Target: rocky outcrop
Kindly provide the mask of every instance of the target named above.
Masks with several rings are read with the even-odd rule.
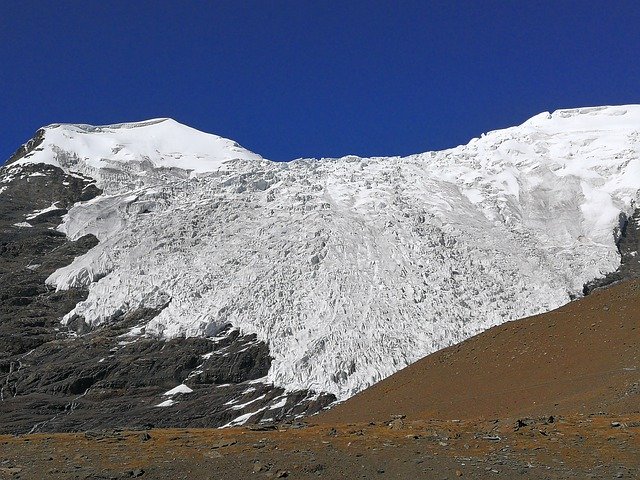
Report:
[[[44,139],[45,133],[45,129],[41,128],[35,133],[34,137],[24,144],[18,148],[14,154],[8,159],[6,163],[7,165],[11,164],[16,161],[21,159],[35,151],[42,143]]]
[[[620,266],[615,271],[610,273],[599,279],[595,279],[584,286],[583,293],[587,295],[598,289],[606,287],[626,280],[630,280],[640,278],[640,209],[636,209],[632,215],[628,218],[623,219],[617,244],[618,250],[620,254]]]

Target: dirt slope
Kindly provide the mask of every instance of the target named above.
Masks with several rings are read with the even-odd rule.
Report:
[[[549,313],[512,322],[493,328],[462,343],[432,354],[316,418],[321,424],[376,421],[384,420],[395,414],[407,415],[407,419],[436,419],[507,418],[527,416],[604,412],[615,413],[640,412],[640,281],[632,281],[595,293]]]

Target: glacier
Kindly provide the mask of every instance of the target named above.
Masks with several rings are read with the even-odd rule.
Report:
[[[166,338],[214,335],[228,324],[267,343],[273,360],[267,381],[290,391],[304,389],[332,393],[341,401],[426,355],[501,323],[554,309],[581,295],[584,283],[615,270],[621,261],[615,244],[621,225],[640,203],[640,105],[572,109],[540,114],[515,127],[492,131],[452,149],[400,157],[301,159],[284,163],[269,161],[229,140],[197,131],[169,119],[98,127],[58,124],[43,128],[39,146],[7,167],[17,172],[25,163],[47,163],[94,179],[104,194],[70,209],[59,229],[73,240],[92,233],[100,243],[46,280],[57,289],[88,287],[90,295],[62,320],[79,318],[96,327],[139,308],[162,308],[162,312],[137,331],[144,335]]]

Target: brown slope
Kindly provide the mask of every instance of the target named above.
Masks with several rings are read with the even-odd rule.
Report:
[[[511,322],[490,329],[461,343],[430,355],[317,417],[320,423],[336,423],[382,421],[395,414],[404,414],[410,419],[449,419],[498,418],[595,412],[627,413],[640,411],[640,281],[632,281],[598,292],[548,313]]]

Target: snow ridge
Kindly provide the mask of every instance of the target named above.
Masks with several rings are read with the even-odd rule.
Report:
[[[54,124],[44,127],[44,141],[37,148],[14,164],[19,165],[27,163],[45,163],[60,167],[67,171],[76,172],[96,178],[102,187],[112,191],[126,191],[145,185],[157,183],[165,184],[169,181],[219,170],[227,160],[239,159],[260,161],[262,157],[245,149],[232,141],[215,135],[204,133],[167,118],[146,121],[100,126],[77,124]]]
[[[170,120],[157,120],[131,127],[54,126],[47,129],[42,150],[20,162],[46,162],[94,176],[105,190],[104,195],[72,207],[60,229],[73,239],[92,232],[102,242],[71,265],[52,274],[48,282],[60,289],[88,285],[90,294],[64,320],[76,315],[97,326],[138,307],[166,308],[145,327],[146,334],[165,337],[213,335],[228,323],[267,342],[274,360],[267,380],[288,390],[301,389],[329,392],[343,400],[429,353],[462,340],[496,324],[556,308],[581,293],[583,283],[616,269],[620,262],[615,242],[616,229],[640,202],[640,105],[566,110],[538,115],[519,126],[491,132],[458,148],[403,157],[321,159],[304,159],[286,163],[269,162],[225,139],[197,132]]]

